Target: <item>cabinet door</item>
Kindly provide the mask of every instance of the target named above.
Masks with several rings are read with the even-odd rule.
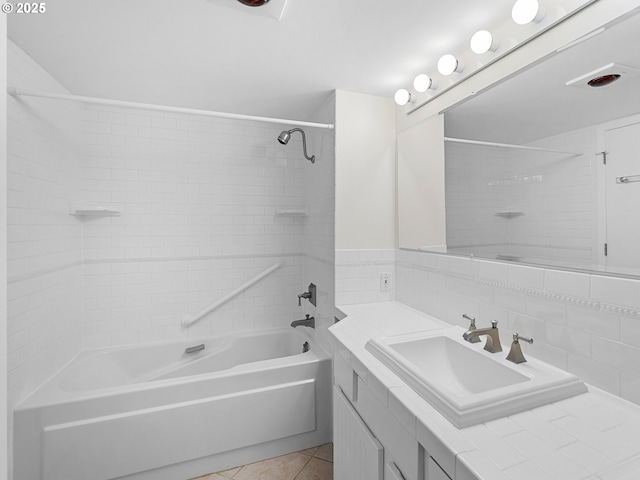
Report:
[[[387,462],[385,469],[384,480],[405,480],[403,476],[397,467],[394,462]]]
[[[383,447],[373,435],[367,426],[338,387],[334,387],[334,480],[383,480]]]
[[[443,469],[432,459],[429,455],[427,463],[427,472],[426,476],[427,480],[452,480]]]

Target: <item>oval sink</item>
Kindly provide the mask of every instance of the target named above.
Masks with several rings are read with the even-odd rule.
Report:
[[[462,339],[463,329],[455,327],[445,329],[371,340],[364,347],[433,406],[455,426],[461,428],[506,416],[586,392],[586,385],[573,375],[531,357],[528,362],[516,365],[506,360],[507,347],[504,352],[492,354],[482,348],[483,343],[469,344]]]

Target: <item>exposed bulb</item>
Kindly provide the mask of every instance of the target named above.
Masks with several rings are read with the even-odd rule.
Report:
[[[537,23],[543,19],[545,14],[544,10],[540,6],[538,0],[517,0],[512,9],[512,18],[515,23],[521,25],[525,25],[532,22]]]
[[[446,54],[441,57],[438,62],[437,66],[438,70],[441,74],[446,76],[450,75],[454,72],[462,72],[462,66],[459,62],[454,55]]]
[[[413,85],[416,91],[422,93],[433,87],[433,82],[431,78],[426,74],[420,74],[415,77]]]
[[[485,53],[489,51],[495,51],[496,47],[492,34],[486,30],[480,30],[473,35],[470,41],[470,47],[473,52],[477,54],[481,54]]]
[[[394,99],[397,105],[401,106],[405,105],[410,102],[411,98],[411,95],[409,91],[405,89],[400,89],[395,92]]]

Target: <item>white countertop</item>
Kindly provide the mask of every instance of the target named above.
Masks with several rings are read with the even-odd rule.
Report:
[[[399,420],[429,452],[435,452],[448,464],[442,466],[449,472],[455,471],[455,480],[637,480],[640,476],[640,407],[615,396],[589,386],[590,392],[500,419],[461,429],[455,427],[364,348],[369,339],[445,327],[450,325],[397,302],[383,302],[339,307],[348,317],[329,328],[335,339],[334,347]]]

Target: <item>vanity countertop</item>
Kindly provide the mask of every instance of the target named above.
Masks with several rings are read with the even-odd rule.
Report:
[[[493,421],[461,429],[455,427],[364,348],[368,339],[436,329],[451,325],[397,302],[376,303],[339,306],[347,317],[331,327],[333,347],[350,365],[397,418],[429,452],[436,452],[447,472],[455,472],[455,480],[638,480],[640,473],[640,407],[615,396],[590,386],[587,393]]]

